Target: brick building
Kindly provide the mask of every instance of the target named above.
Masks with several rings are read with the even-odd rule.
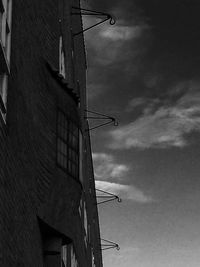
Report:
[[[85,113],[86,107],[86,65],[81,16],[73,13],[74,7],[79,7],[79,0],[0,0],[0,18],[1,24],[0,41],[0,185],[0,266],[7,267],[15,266],[24,267],[88,267],[92,266],[101,267],[102,262],[98,216],[91,153],[89,132]]]

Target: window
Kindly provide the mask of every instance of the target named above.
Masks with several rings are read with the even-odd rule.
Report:
[[[5,108],[3,108],[3,106],[5,107],[6,106],[7,96],[7,92],[9,68],[10,57],[11,45],[11,24],[12,4],[12,0],[0,0],[0,95],[1,99],[0,100],[1,104],[0,107],[1,113],[5,114],[6,112]]]
[[[78,263],[77,260],[76,255],[73,244],[71,243],[72,244],[67,244],[62,246],[61,251],[61,267],[78,267]]]
[[[78,267],[78,263],[76,257],[75,251],[73,245],[71,245],[71,267]]]
[[[60,36],[59,41],[59,72],[62,76],[63,74],[64,79],[66,77],[65,62],[65,55],[63,45],[63,38],[64,37]]]
[[[95,267],[95,260],[93,248],[91,248],[92,260],[92,267]]]
[[[68,267],[68,245],[63,245],[61,249],[61,267]]]
[[[76,179],[79,179],[79,130],[76,124],[66,116],[63,112],[59,110],[58,113],[58,118],[57,139],[57,164],[63,169],[71,176]]]
[[[84,231],[84,240],[86,248],[87,246],[87,242],[89,241],[88,230],[88,223],[87,214],[86,203],[84,199],[82,198],[81,198],[79,206],[79,214],[83,225]]]
[[[84,222],[85,234],[84,239],[86,247],[87,246],[88,232],[88,224],[87,217],[86,204],[84,200],[84,206],[83,204],[84,210],[83,209],[84,215]]]
[[[82,212],[83,202],[82,198],[80,199],[79,210],[78,208],[79,212],[80,218],[82,218]]]

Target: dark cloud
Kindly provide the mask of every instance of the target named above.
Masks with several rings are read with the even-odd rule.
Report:
[[[142,13],[142,11],[138,5],[136,5],[135,1],[127,0],[123,1],[123,2],[119,0],[104,1],[98,1],[88,0],[87,3],[88,6],[95,10],[111,13],[114,17],[116,17],[118,21],[122,19],[123,19],[125,23],[130,24],[128,25],[135,23],[140,20]]]
[[[106,88],[101,96],[104,100],[105,106],[114,108],[114,106],[122,110],[130,99],[144,96],[150,99],[159,99],[163,102],[177,101],[182,96],[182,92],[173,93],[176,89],[176,85],[182,82],[187,85],[185,81],[198,80],[200,67],[200,15],[200,1],[174,0],[165,1],[155,0],[138,0],[114,1],[88,1],[91,8],[113,13],[117,18],[116,26],[138,27],[144,27],[144,29],[139,37],[124,41],[120,46],[120,40],[107,39],[105,45],[96,50],[94,43],[90,46],[90,41],[98,36],[97,43],[98,45],[105,42],[105,38],[100,34],[102,27],[101,25],[88,39],[88,66],[93,69],[93,75],[89,77],[89,82],[93,84],[102,82],[107,85]],[[106,24],[104,27],[108,28],[112,26]],[[97,105],[94,98],[92,104]],[[189,89],[184,88],[183,93]],[[106,62],[110,64],[102,64]]]
[[[141,188],[146,192],[152,191],[151,195],[156,199],[161,199],[160,204],[141,211],[141,214],[145,213],[144,220],[149,230],[143,231],[136,229],[136,233],[149,238],[151,243],[159,243],[160,258],[156,256],[152,266],[166,264],[176,267],[180,260],[180,249],[169,263],[169,254],[165,251],[171,248],[170,244],[174,244],[173,248],[180,248],[180,244],[187,244],[187,240],[192,240],[192,235],[196,230],[190,232],[195,223],[199,200],[196,196],[199,185],[199,154],[200,112],[200,29],[200,1],[185,0],[90,0],[91,8],[113,13],[117,18],[117,26],[147,26],[138,38],[127,39],[120,47],[115,57],[105,64],[106,58],[110,59],[113,51],[121,41],[106,38],[106,45],[96,49],[95,44],[91,46],[91,40],[94,40],[94,32],[88,37],[88,65],[92,70],[89,77],[90,90],[97,93],[88,103],[91,109],[115,116],[119,119],[119,127],[114,128],[110,125],[91,132],[93,143],[93,151],[111,154],[120,162],[125,162],[133,166],[132,174],[129,178],[129,182]],[[98,45],[105,43],[105,35],[99,34],[111,26],[106,23],[95,29],[98,37]],[[148,265],[152,260],[152,250],[148,248],[141,255],[145,260],[138,261],[138,265]],[[192,244],[184,254],[191,253],[188,261],[181,263],[191,266],[198,254],[193,254],[196,244]],[[178,225],[177,220],[182,225],[187,225],[189,230],[184,237],[183,231],[172,230],[166,222],[170,222],[174,225]],[[110,191],[111,187],[122,189],[121,185],[112,184],[107,181],[103,181],[104,189]],[[159,241],[148,236],[152,229],[156,229],[153,234]],[[134,219],[138,215],[136,206],[134,206]],[[143,215],[138,220],[140,227]],[[141,244],[150,241],[144,238]],[[153,221],[153,225],[149,225],[149,221]],[[159,239],[163,232],[163,240]],[[128,265],[132,266],[132,259]],[[100,95],[97,91],[102,90]],[[194,216],[190,215],[193,210]],[[190,222],[186,219],[190,217]]]
[[[200,53],[199,49],[200,45],[200,16],[199,18],[200,10],[200,2],[198,1],[175,0],[171,1],[160,1],[156,0],[146,1],[141,0],[139,1],[135,1],[143,11],[143,15],[147,20],[152,30],[153,38],[153,42],[147,46],[149,46],[149,52],[146,61],[148,67],[151,67],[152,72],[159,72],[163,74],[165,78],[165,82],[175,79],[180,79],[184,77],[192,78],[199,75],[200,59]]]

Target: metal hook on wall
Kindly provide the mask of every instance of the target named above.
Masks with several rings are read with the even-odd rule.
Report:
[[[95,190],[101,193],[104,193],[100,195],[95,196],[98,198],[96,199],[101,199],[98,203],[97,201],[97,205],[109,202],[115,200],[117,200],[119,203],[122,202],[122,199],[118,196],[109,192],[103,190],[97,189]]]
[[[72,10],[71,15],[91,16],[95,16],[100,18],[102,19],[101,21],[96,23],[91,26],[84,29],[78,32],[73,34],[73,36],[74,36],[78,35],[103,23],[108,20],[109,20],[110,25],[114,25],[116,22],[115,18],[109,14],[107,13],[102,12],[88,9],[72,6]]]
[[[88,129],[88,131],[90,131],[106,125],[113,123],[114,126],[118,126],[118,120],[117,122],[116,118],[110,116],[97,112],[86,110],[85,111],[89,114],[93,114],[88,116],[86,116],[85,119],[98,120],[103,120],[105,121],[106,119],[106,122],[101,123],[95,126]]]
[[[104,242],[102,243],[101,241],[101,250],[106,250],[116,248],[118,250],[120,250],[120,248],[118,244],[113,242],[114,241],[110,241],[105,239],[100,238],[102,239],[100,240]]]

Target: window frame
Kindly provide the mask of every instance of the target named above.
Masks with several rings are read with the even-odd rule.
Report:
[[[0,103],[0,111],[5,123],[6,115],[7,93],[8,87],[8,76],[10,73],[10,64],[11,42],[11,37],[12,15],[12,0],[0,0],[0,28],[1,26],[0,33],[0,59],[1,63],[0,76]]]
[[[65,54],[64,43],[63,36],[62,33],[59,37],[59,72],[65,79],[66,77],[66,73],[65,58],[66,58]]]
[[[57,166],[74,179],[79,181],[80,171],[79,160],[80,162],[80,147],[79,132],[80,132],[78,124],[71,117],[66,115],[59,107],[57,110],[57,120],[56,141],[56,162]],[[64,124],[68,126],[67,127],[63,127],[61,119],[61,118],[58,117],[60,116],[65,119]],[[65,144],[65,146],[66,152],[60,151],[64,148],[59,147],[59,141],[61,146],[62,142],[64,147]],[[72,141],[74,137],[76,148],[73,146]],[[74,128],[76,135],[72,133]],[[62,134],[66,136],[64,138]],[[61,134],[61,130],[63,131]]]
[[[61,267],[79,267],[79,263],[78,262],[76,250],[74,246],[73,242],[71,242],[66,244],[66,243],[61,246]]]

